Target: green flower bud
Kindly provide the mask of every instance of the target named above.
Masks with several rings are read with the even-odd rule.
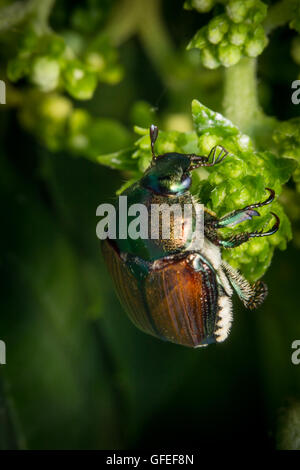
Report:
[[[85,61],[90,68],[96,72],[100,72],[104,69],[106,65],[106,61],[104,56],[94,51],[90,51],[87,55],[86,54]]]
[[[59,82],[60,72],[60,68],[58,62],[54,59],[45,56],[36,58],[33,62],[30,76],[32,83],[38,86],[42,91],[47,92],[54,90],[57,86]]]
[[[201,13],[204,13],[210,11],[213,7],[215,3],[215,0],[186,0],[186,2],[184,4],[184,8],[188,9],[192,9],[193,8]]]
[[[218,48],[218,56],[221,63],[226,67],[228,67],[234,65],[239,62],[239,61],[241,57],[241,51],[239,47],[231,44],[225,44],[221,43]]]
[[[118,64],[118,55],[115,48],[113,47],[109,38],[104,34],[97,36],[90,44],[84,58],[86,64],[88,64],[89,70],[97,72],[99,79],[104,82],[112,84],[119,82],[123,75],[123,71],[122,67]]]
[[[246,17],[248,10],[247,2],[242,0],[230,0],[227,6],[226,5],[226,10],[227,14],[231,20],[235,23],[240,23],[244,21]]]
[[[255,7],[251,9],[247,16],[247,20],[248,19],[253,23],[258,24],[256,23],[261,23],[265,18],[267,14],[267,8],[268,8],[266,4],[262,2],[255,2]]]
[[[256,24],[262,22],[266,16],[267,12],[267,5],[259,0],[230,0],[226,8],[227,13],[231,20],[236,23],[240,23],[244,21]]]
[[[77,99],[82,100],[89,99],[92,97],[97,85],[97,76],[95,72],[92,72],[85,67],[78,61],[73,61],[68,63],[63,73],[63,78],[65,87],[68,92],[72,96]]]
[[[229,30],[228,37],[229,42],[234,45],[239,46],[245,43],[249,29],[248,25],[244,24],[232,24]]]
[[[216,55],[214,48],[208,46],[201,50],[201,59],[202,63],[206,68],[213,69],[219,67],[220,63]]]
[[[53,122],[59,122],[66,121],[70,114],[72,110],[72,104],[70,100],[60,95],[53,94],[51,95],[47,95],[44,100],[41,101],[40,108],[40,112],[43,117],[49,119]]]
[[[227,32],[229,28],[229,24],[228,20],[225,15],[221,15],[214,18],[209,22],[208,27],[207,36],[209,41],[213,44],[218,44],[222,39]]]
[[[260,54],[261,54],[264,49],[266,46],[268,41],[263,28],[262,26],[258,26],[254,31],[253,35],[250,37],[245,45],[245,53],[250,57],[256,57]]]
[[[124,74],[123,68],[119,65],[113,65],[115,66],[110,66],[106,68],[101,72],[99,73],[99,77],[100,81],[113,85],[119,83],[122,78]]]
[[[208,29],[207,26],[206,26],[197,31],[197,32],[193,38],[190,42],[187,47],[188,50],[193,48],[204,49],[207,45],[208,44],[207,33]]]
[[[72,113],[69,122],[69,128],[71,133],[73,134],[77,134],[80,132],[84,131],[91,123],[91,118],[87,111],[83,109],[75,109]]]

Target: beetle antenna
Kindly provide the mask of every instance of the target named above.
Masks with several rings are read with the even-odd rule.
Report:
[[[150,127],[150,138],[151,144],[152,158],[154,159],[156,158],[154,150],[154,146],[158,136],[158,127],[153,124]]]

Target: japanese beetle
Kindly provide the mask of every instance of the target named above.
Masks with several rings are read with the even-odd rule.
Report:
[[[280,222],[278,216],[272,213],[277,221],[269,231],[244,232],[226,239],[219,236],[218,229],[238,224],[259,214],[255,209],[269,204],[274,200],[275,194],[273,190],[265,188],[270,194],[266,200],[234,211],[218,219],[212,211],[204,208],[204,241],[201,249],[191,249],[190,239],[174,239],[172,231],[169,239],[133,239],[121,237],[114,240],[107,238],[102,244],[103,255],[115,285],[117,294],[129,317],[137,327],[147,333],[164,340],[191,347],[205,346],[211,343],[224,341],[228,336],[232,321],[232,296],[235,291],[247,309],[254,309],[263,302],[267,294],[267,286],[259,280],[252,285],[237,271],[221,258],[221,248],[234,248],[254,237],[270,236],[278,230]],[[196,204],[189,190],[191,183],[191,173],[195,168],[219,165],[229,154],[222,146],[215,146],[207,157],[190,154],[168,153],[156,156],[154,150],[154,145],[158,135],[158,127],[151,125],[150,132],[152,155],[152,163],[140,180],[123,192],[131,205],[141,203],[149,207],[153,204],[162,204],[166,202],[174,204]],[[182,225],[186,222],[180,219]]]

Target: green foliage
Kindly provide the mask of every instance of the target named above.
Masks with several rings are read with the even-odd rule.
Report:
[[[196,48],[200,50],[200,56],[202,64],[207,68],[212,69],[222,66],[229,67],[238,63],[242,57],[256,57],[261,54],[268,41],[261,23],[265,18],[267,11],[267,5],[259,0],[248,0],[244,1],[236,0],[231,0],[226,4],[225,13],[214,17],[210,20],[208,24],[200,29],[188,45],[188,49]]]

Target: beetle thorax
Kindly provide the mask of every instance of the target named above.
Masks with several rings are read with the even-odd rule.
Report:
[[[193,230],[195,223],[195,210],[194,201],[190,193],[179,196],[164,197],[153,193],[152,197],[147,202],[149,218],[149,232],[152,234],[156,232],[158,236],[158,239],[153,238],[154,243],[163,247],[165,251],[169,253],[185,249],[192,243]],[[166,228],[168,229],[166,233]]]

